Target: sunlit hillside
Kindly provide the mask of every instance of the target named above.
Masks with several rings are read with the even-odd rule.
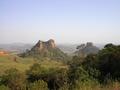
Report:
[[[5,73],[3,72],[11,68],[15,68],[21,71],[21,72],[25,72],[27,70],[35,63],[40,63],[42,67],[44,67],[48,69],[53,68],[67,68],[67,65],[66,65],[61,62],[60,62],[53,60],[48,60],[38,61],[37,59],[33,58],[23,58],[19,57],[16,55],[5,55],[3,56],[4,55],[0,56],[0,74],[1,74]]]

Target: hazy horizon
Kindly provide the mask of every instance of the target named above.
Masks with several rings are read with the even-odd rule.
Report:
[[[0,44],[13,43],[35,43],[39,40],[41,40],[46,41],[50,39],[54,39],[58,44],[64,44],[62,43],[69,44],[74,44],[90,42],[102,44],[109,43],[120,44],[120,1],[118,0],[33,0],[0,0]]]

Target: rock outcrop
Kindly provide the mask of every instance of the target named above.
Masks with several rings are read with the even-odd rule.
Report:
[[[74,53],[77,55],[81,56],[85,56],[89,54],[97,54],[99,50],[99,48],[95,46],[94,46],[92,42],[87,42],[86,44],[82,44],[76,47],[78,48],[75,49],[79,49]]]
[[[45,41],[47,42],[39,40],[35,45],[35,46],[32,47],[31,50],[28,50],[24,53],[20,55],[23,57],[29,57],[27,56],[32,57],[36,57],[40,59],[43,58],[55,59],[60,60],[64,59],[67,55],[60,50],[56,45],[54,40],[53,39],[49,39],[51,40]]]
[[[44,50],[53,49],[57,48],[56,47],[55,43],[53,39],[51,39],[47,41],[46,42],[42,41],[39,40],[35,46],[30,50],[34,51],[32,50],[38,50],[36,51],[42,52]]]

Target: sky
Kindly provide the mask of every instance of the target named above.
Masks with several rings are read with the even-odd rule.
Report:
[[[18,42],[25,43],[34,43],[40,40],[46,41],[50,39],[54,39],[57,43],[72,43],[70,44],[79,43],[91,42],[96,43],[111,43],[120,44],[120,0],[0,0],[0,43],[14,43]]]

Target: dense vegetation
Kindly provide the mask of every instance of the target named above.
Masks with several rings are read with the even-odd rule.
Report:
[[[67,60],[67,62],[61,61],[45,60],[41,61],[36,59],[35,61],[33,60],[34,61],[31,60],[28,66],[30,68],[25,69],[22,71],[17,68],[16,69],[17,65],[14,69],[13,67],[4,71],[1,75],[0,78],[0,90],[120,90],[120,47],[119,45],[107,44],[103,49],[98,52],[98,54],[90,54],[83,58],[84,57],[74,56],[71,60]],[[29,60],[25,60],[28,61],[21,64],[25,64],[30,61]],[[19,62],[15,62],[18,63],[19,65]],[[32,62],[33,64],[33,65],[31,64]]]
[[[19,56],[24,58],[25,57],[32,57],[36,58],[40,60],[44,60],[44,56],[45,57],[49,59],[62,60],[66,60],[68,58],[66,54],[62,52],[59,48],[53,48],[55,49],[50,49],[40,52],[38,50],[34,50],[26,51],[26,52],[19,55]]]

